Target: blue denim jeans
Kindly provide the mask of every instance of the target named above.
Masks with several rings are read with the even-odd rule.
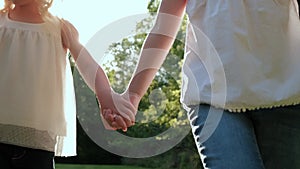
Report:
[[[54,152],[50,152],[46,151],[33,149],[22,147],[6,144],[4,144],[0,143],[0,168],[3,169],[54,169]]]
[[[208,105],[201,105],[192,107],[188,114],[191,122],[192,129],[197,147],[204,167],[206,169],[300,169],[300,105],[269,109],[263,109],[255,111],[251,111],[244,113],[233,113],[212,107]],[[216,120],[208,120],[208,116],[215,117]]]

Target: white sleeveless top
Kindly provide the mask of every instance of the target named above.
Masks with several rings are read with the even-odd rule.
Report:
[[[298,15],[298,5],[296,0],[188,0],[186,11],[189,19],[187,31],[185,57],[183,68],[183,83],[181,100],[185,106],[194,105],[205,103],[232,111],[243,111],[256,109],[298,104],[300,103],[300,46],[300,23]]]
[[[67,156],[76,154],[75,147],[76,118],[75,111],[74,89],[69,66],[67,61],[66,52],[62,46],[60,23],[58,18],[54,17],[48,17],[44,23],[38,24],[27,23],[10,20],[7,13],[1,13],[0,16],[0,106],[0,123],[2,126],[13,126],[15,129],[19,127],[27,129],[39,131],[43,133],[47,132],[56,143],[55,147],[61,151],[56,151],[56,155],[60,155]],[[70,142],[64,144],[72,147],[64,147],[68,152],[62,149],[63,144],[62,140]]]

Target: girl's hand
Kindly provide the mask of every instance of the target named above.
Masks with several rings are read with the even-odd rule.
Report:
[[[135,124],[135,121],[129,120],[124,113],[120,110],[119,111],[121,112],[113,112],[113,111],[109,109],[104,109],[103,112],[102,117],[103,117],[105,121],[104,125],[106,125],[106,129],[116,129],[123,128],[123,131],[126,131],[127,128]],[[130,101],[130,103],[134,106],[135,112],[134,110],[134,115],[135,117],[138,107],[139,103],[141,99],[142,98],[138,95],[133,93],[130,94],[129,95],[127,91],[120,96],[126,99]],[[124,127],[126,124],[126,130]]]
[[[116,130],[117,129],[121,129],[124,131],[126,131],[128,127],[129,127],[133,125],[135,120],[135,116],[137,109],[130,101],[129,96],[124,94],[118,94],[112,91],[110,93],[110,97],[106,94],[108,96],[104,98],[106,99],[99,100],[102,112],[101,113],[103,123],[106,129]],[[101,91],[103,92],[98,92],[104,94],[107,92]]]
[[[105,128],[109,130],[114,130],[121,129],[125,132],[126,132],[128,127],[132,126],[133,123],[125,118],[116,113],[112,112],[113,111],[109,109],[105,109],[101,115],[102,117],[102,121],[104,125]]]

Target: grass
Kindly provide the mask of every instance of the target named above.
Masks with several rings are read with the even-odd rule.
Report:
[[[68,164],[56,164],[56,169],[148,169],[146,168],[132,166],[116,165],[84,165]]]

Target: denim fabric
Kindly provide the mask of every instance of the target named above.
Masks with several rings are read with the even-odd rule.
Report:
[[[196,143],[203,165],[205,169],[300,169],[300,106],[290,106],[279,108],[267,109],[263,109],[255,111],[251,111],[244,113],[233,113],[212,107],[208,105],[193,106],[189,112],[192,129]],[[208,115],[214,117],[220,117],[220,120],[207,120]],[[204,127],[208,123],[210,127]],[[207,137],[207,139],[202,138]]]
[[[42,150],[33,149],[22,147],[6,144],[4,144],[0,143],[0,161],[1,169],[54,169],[54,152],[50,152]]]

